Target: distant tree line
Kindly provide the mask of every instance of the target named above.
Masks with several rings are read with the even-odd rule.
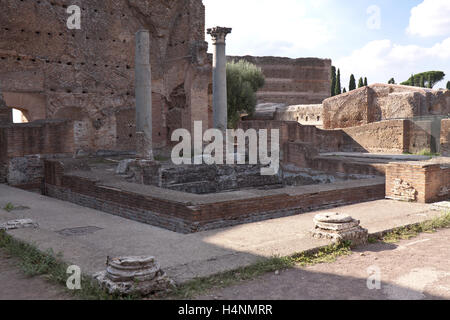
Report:
[[[438,82],[442,81],[445,77],[445,73],[441,71],[426,71],[428,72],[424,72],[417,74],[413,74],[408,80],[401,83],[401,85],[405,85],[426,88],[433,88]],[[449,84],[447,84],[448,88]]]
[[[340,69],[336,70],[336,66],[332,66],[331,69],[331,96],[335,96],[347,92],[347,91],[346,87],[342,88],[341,79]],[[348,89],[349,87],[349,91],[355,90],[357,88],[356,84],[356,80],[355,75],[351,74]],[[368,85],[368,82],[367,77],[360,77],[358,83],[358,88],[360,88]]]

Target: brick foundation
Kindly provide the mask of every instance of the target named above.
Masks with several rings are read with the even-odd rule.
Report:
[[[228,193],[219,193],[212,196],[195,195],[153,187],[133,189],[130,183],[129,191],[125,186],[120,188],[77,176],[64,174],[62,162],[56,161],[45,161],[45,181],[44,194],[53,197],[103,211],[129,219],[153,225],[181,233],[190,233],[292,215],[319,209],[338,206],[384,198],[384,192],[385,188],[383,179],[373,179],[352,181],[340,183],[264,191],[239,193],[232,196]],[[144,193],[143,189],[151,191]]]

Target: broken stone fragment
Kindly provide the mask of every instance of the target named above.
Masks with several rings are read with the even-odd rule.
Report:
[[[0,224],[0,230],[5,230],[5,231],[17,229],[28,228],[37,228],[38,226],[39,225],[32,220],[30,219],[19,219],[17,220],[13,220]]]
[[[94,279],[98,281],[103,288],[111,294],[115,293],[124,294],[138,294],[144,296],[161,292],[167,292],[171,290],[175,287],[175,283],[170,279],[166,275],[157,262],[154,257],[141,256],[139,257],[121,257],[112,259],[107,258],[107,270],[94,275]]]

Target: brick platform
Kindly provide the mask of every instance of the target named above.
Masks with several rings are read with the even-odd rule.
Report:
[[[324,208],[330,208],[355,203],[369,201],[384,198],[384,179],[380,178],[310,186],[289,187],[273,190],[259,190],[255,189],[204,195],[192,194],[169,190],[156,187],[124,182],[102,181],[94,177],[88,178],[89,174],[82,176],[64,173],[63,164],[59,161],[45,161],[45,183],[44,194],[56,198],[103,211],[126,218],[182,233],[190,233],[298,214]]]

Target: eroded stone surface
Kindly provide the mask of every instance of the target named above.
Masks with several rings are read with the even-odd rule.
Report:
[[[165,292],[169,291],[175,287],[175,283],[169,278],[161,268],[159,264],[154,257],[148,256],[141,256],[137,257],[122,257],[107,259],[107,267],[106,271],[100,272],[93,276],[99,282],[102,287],[110,293],[129,294],[138,294],[144,296],[160,292]]]

